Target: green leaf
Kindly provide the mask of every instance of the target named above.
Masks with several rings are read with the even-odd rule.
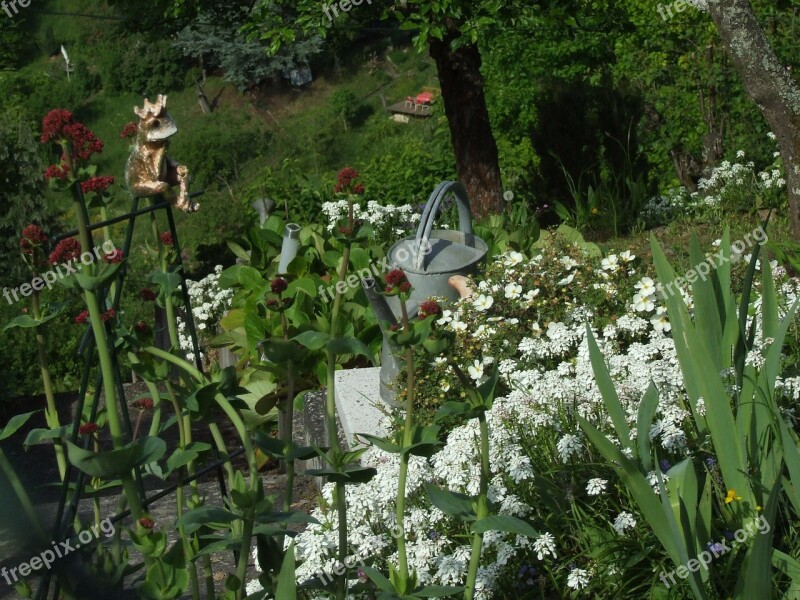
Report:
[[[17,415],[11,418],[4,428],[0,432],[0,441],[7,439],[11,436],[23,426],[24,426],[31,417],[31,416],[39,412],[39,410]]]
[[[276,591],[276,598],[280,598],[283,600],[296,600],[296,575],[294,543],[292,543],[287,550],[283,562],[278,579]]]
[[[327,344],[327,349],[335,355],[361,355],[367,357],[373,365],[377,365],[375,358],[369,349],[364,343],[357,339],[352,337],[343,337],[329,340]]]
[[[653,463],[651,454],[650,433],[650,429],[653,419],[658,407],[659,397],[658,391],[654,384],[651,382],[640,403],[637,420],[637,441],[639,453],[639,457],[645,471],[649,471],[653,470]]]
[[[38,428],[30,431],[23,444],[26,450],[31,446],[39,444],[45,441],[57,439],[69,436],[72,429],[72,425],[65,425],[54,429],[46,429]]]
[[[205,506],[185,512],[178,521],[179,526],[183,526],[187,534],[192,534],[204,527],[214,530],[222,530],[227,529],[230,524],[240,518],[231,512],[218,508]]]
[[[159,460],[166,453],[166,442],[158,437],[146,436],[120,449],[102,452],[94,452],[81,448],[70,442],[66,442],[67,451],[70,462],[77,468],[92,477],[107,479],[129,475],[134,467]]]
[[[626,415],[619,398],[604,359],[588,323],[586,327],[587,333],[587,339],[592,367],[596,383],[601,393],[606,408],[614,426],[618,439],[627,447],[632,449],[630,429],[627,423]]]
[[[473,506],[473,499],[467,495],[446,490],[435,485],[425,482],[425,488],[432,504],[441,510],[446,514],[465,521],[475,521],[476,515]]]
[[[388,453],[400,454],[403,450],[401,446],[392,442],[385,438],[368,434],[358,433],[357,436],[366,440],[370,444],[379,448]]]
[[[329,334],[316,331],[306,331],[296,336],[292,339],[309,349],[313,351],[319,350],[326,346],[330,338]]]
[[[472,526],[473,533],[483,534],[489,531],[500,531],[537,538],[540,534],[527,522],[514,516],[506,515],[490,515],[475,522]]]

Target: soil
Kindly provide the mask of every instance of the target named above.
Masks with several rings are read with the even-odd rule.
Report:
[[[62,490],[52,443],[45,443],[25,449],[23,443],[31,429],[46,428],[43,412],[37,412],[26,425],[9,438],[0,443],[0,448],[8,457],[46,530],[52,532]],[[4,578],[2,568],[10,570],[39,553],[28,543],[31,539],[31,528],[5,476],[0,475],[0,600],[21,598]],[[176,541],[176,491],[172,491],[148,507],[157,530],[167,533],[170,545]],[[295,478],[293,510],[309,513],[317,504],[318,488],[314,478],[299,476]],[[44,409],[45,397],[26,397],[3,403],[0,412],[0,428],[15,414]],[[224,507],[217,470],[213,469],[198,478],[199,491],[207,506]],[[274,461],[267,461],[260,472],[266,496],[282,497],[285,480]],[[211,555],[217,592],[222,591],[227,574],[235,571],[233,554],[219,552]],[[118,514],[121,491],[118,486],[99,493],[101,519],[111,518]],[[177,475],[173,474],[166,482],[150,475],[143,476],[143,488],[148,499],[177,483]],[[61,424],[70,423],[79,397],[74,393],[56,396]],[[241,447],[239,436],[227,419],[220,417],[217,421],[229,452],[233,453]],[[126,591],[120,598],[137,598],[135,591],[144,575],[141,569],[136,574],[127,576],[125,582]],[[78,507],[78,515],[83,523],[93,522],[93,504],[91,499],[83,497]],[[168,445],[167,456],[178,446],[178,427],[172,426],[161,435]],[[192,428],[194,441],[213,443],[206,426],[198,421]],[[147,393],[147,388],[140,384],[125,384],[125,393],[129,403],[138,396]],[[232,460],[234,469],[248,472],[244,455],[240,455]],[[80,563],[73,560],[66,569],[73,577],[80,572]],[[151,416],[145,413],[139,426],[140,431],[147,432]],[[133,525],[132,518],[126,517],[114,526],[126,529]],[[133,429],[141,411],[131,407],[130,412]],[[201,564],[198,562],[202,598],[206,598]],[[100,595],[96,592],[88,592],[88,596],[110,600],[112,596],[105,592]],[[165,422],[174,414],[166,404],[161,422]],[[254,565],[249,564],[248,580],[256,576]],[[102,448],[111,448],[107,435],[101,439]],[[191,489],[186,485],[184,492],[186,499],[191,496]],[[197,464],[198,471],[213,462],[209,460],[204,464]],[[36,589],[42,579],[34,579],[31,583]],[[130,555],[136,560],[138,552],[133,548]],[[48,597],[53,598],[54,589],[52,585]],[[58,571],[58,562],[52,569]],[[73,474],[73,483],[78,474]]]

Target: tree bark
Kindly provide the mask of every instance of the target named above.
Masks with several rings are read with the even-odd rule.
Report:
[[[708,10],[718,30],[726,49],[743,81],[746,91],[758,105],[778,141],[786,172],[789,212],[793,238],[800,241],[800,89],[791,77],[787,68],[781,63],[770,44],[754,13],[749,0],[708,0]]]
[[[430,44],[430,54],[436,63],[445,111],[448,121],[455,154],[458,178],[467,190],[474,213],[479,216],[503,211],[503,197],[497,145],[492,132],[484,92],[484,81],[481,71],[481,56],[476,44],[466,44],[453,51],[450,43],[455,34],[449,34],[442,40],[433,39]]]

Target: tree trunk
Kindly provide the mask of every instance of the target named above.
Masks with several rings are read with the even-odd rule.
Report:
[[[756,18],[749,0],[708,0],[708,10],[719,32],[725,47],[743,81],[745,89],[759,107],[777,138],[785,167],[790,218],[793,238],[800,241],[800,90],[791,77],[789,71],[778,59]]]
[[[453,51],[450,46],[451,37],[446,35],[444,41],[433,39],[430,44],[430,55],[436,62],[446,116],[448,120],[455,154],[458,178],[467,190],[474,213],[479,216],[503,211],[502,186],[497,146],[491,128],[484,92],[484,81],[481,71],[481,56],[476,44],[467,44]]]

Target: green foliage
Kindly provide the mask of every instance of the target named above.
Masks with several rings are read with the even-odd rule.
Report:
[[[169,40],[138,34],[128,35],[117,33],[100,42],[95,61],[102,80],[103,89],[110,93],[132,93],[151,97],[156,95],[182,89],[185,83],[187,68],[180,51]]]

